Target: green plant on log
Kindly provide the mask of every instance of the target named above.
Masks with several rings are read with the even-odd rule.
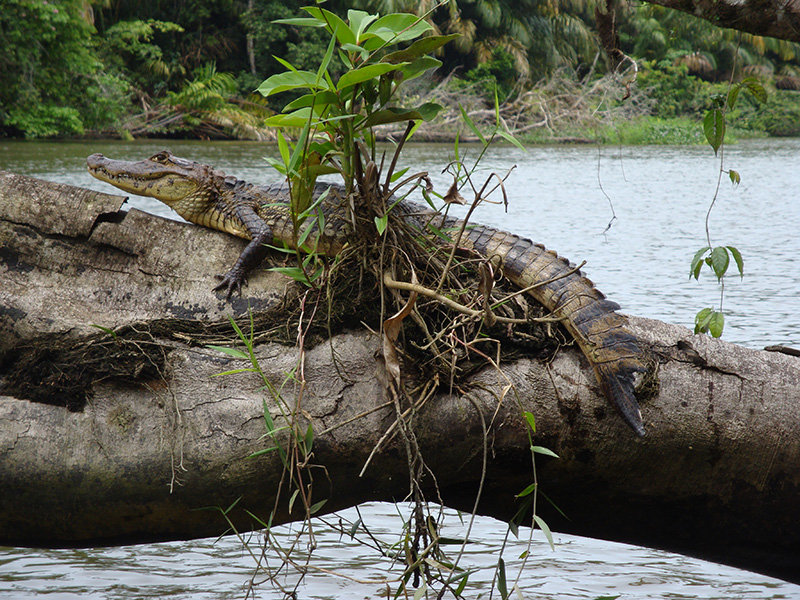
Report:
[[[402,574],[385,583],[397,585],[396,595],[424,595],[434,582],[461,598],[472,571],[458,566],[466,541],[466,536],[456,557],[447,557],[439,543],[438,532],[441,522],[432,516],[420,483],[427,470],[413,431],[414,415],[437,390],[437,377],[426,382],[417,389],[406,393],[399,379],[400,366],[393,347],[404,321],[415,309],[416,294],[426,295],[456,310],[474,325],[475,339],[458,339],[455,324],[448,335],[474,355],[480,355],[502,375],[497,360],[482,351],[479,342],[490,343],[499,343],[482,332],[484,312],[467,308],[451,298],[459,296],[445,285],[447,272],[458,270],[454,261],[458,237],[450,238],[451,232],[431,232],[445,239],[448,258],[434,290],[391,280],[383,270],[385,246],[394,222],[389,217],[400,200],[394,192],[428,177],[426,172],[408,176],[405,169],[396,170],[400,150],[419,125],[434,118],[442,107],[432,102],[410,107],[397,105],[397,90],[405,83],[442,64],[430,54],[455,37],[451,35],[429,35],[431,27],[422,17],[401,13],[379,16],[356,10],[348,11],[347,20],[317,6],[303,8],[309,16],[278,21],[296,27],[313,27],[326,30],[331,38],[317,71],[299,69],[287,61],[277,59],[287,70],[267,78],[257,90],[266,97],[287,92],[294,98],[267,123],[277,128],[279,159],[268,161],[288,181],[294,236],[291,253],[297,253],[297,267],[280,267],[280,271],[307,287],[301,294],[297,344],[300,355],[280,386],[270,382],[256,359],[252,321],[250,335],[231,320],[242,348],[213,347],[233,358],[247,361],[248,365],[222,374],[257,373],[280,414],[274,419],[267,401],[264,405],[264,419],[269,446],[252,456],[278,452],[285,472],[275,502],[288,502],[289,511],[300,506],[305,523],[298,534],[309,535],[307,562],[314,548],[312,518],[326,503],[314,494],[312,451],[315,433],[301,406],[306,384],[304,373],[305,340],[331,272],[318,248],[326,220],[321,205],[329,191],[315,197],[319,176],[339,175],[352,210],[372,210],[375,217],[359,220],[372,227],[370,239],[377,248],[377,278],[399,298],[399,288],[412,292],[406,304],[392,317],[386,318],[381,291],[382,351],[387,373],[387,407],[394,406],[397,418],[384,437],[387,441],[397,436],[405,447],[410,471],[412,512],[396,545],[376,548],[385,556],[404,555]],[[504,180],[492,174],[481,188],[470,179],[489,145],[498,136],[518,144],[502,127],[496,100],[494,131],[482,134],[462,109],[465,124],[482,143],[474,166],[466,168],[456,141],[451,169],[455,183],[441,199],[447,204],[461,200],[459,187],[471,186],[476,196],[469,213]],[[538,487],[533,459],[536,454],[554,455],[530,442],[534,483],[518,495],[522,507],[508,531],[516,536],[519,524],[533,513],[531,523],[542,530],[552,545],[550,530],[535,512]],[[376,148],[376,128],[396,123],[408,123],[385,173]],[[426,331],[435,360],[444,362],[442,369],[452,368],[446,353],[434,350],[446,342]],[[504,562],[499,561],[495,573],[497,588],[503,598],[510,597]],[[357,532],[375,540],[363,522],[335,526],[352,539]],[[264,519],[251,514],[264,528],[269,545],[281,544],[271,530],[272,516]],[[487,315],[505,300],[491,305],[492,273],[481,280],[489,291],[484,293]],[[507,385],[494,394],[499,404],[516,390],[506,378]],[[486,471],[489,453],[488,423],[484,423],[483,467]],[[335,55],[348,69],[338,77],[329,68]],[[270,575],[271,581],[290,597],[297,592]],[[293,545],[278,549],[290,564]],[[523,415],[534,433],[533,414]],[[524,318],[504,322],[529,323]],[[221,512],[227,517],[234,505]],[[373,456],[380,448],[383,440],[373,449]]]
[[[705,228],[707,245],[696,251],[690,266],[690,277],[699,278],[703,265],[707,265],[717,279],[720,291],[719,308],[707,307],[699,311],[695,317],[695,333],[709,333],[714,337],[721,337],[724,327],[723,302],[726,276],[732,257],[741,278],[744,274],[744,260],[739,250],[732,245],[716,246],[712,244],[709,224],[711,212],[717,200],[723,175],[727,174],[732,184],[737,186],[740,182],[740,173],[731,169],[726,170],[724,163],[724,146],[726,131],[726,113],[734,109],[740,93],[744,91],[760,102],[767,102],[767,93],[755,78],[746,78],[739,82],[731,84],[726,94],[719,94],[712,97],[713,105],[704,117],[703,128],[707,140],[720,160],[719,175],[714,195],[706,215]]]

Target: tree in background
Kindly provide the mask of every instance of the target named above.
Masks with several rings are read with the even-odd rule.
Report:
[[[105,74],[95,51],[93,39],[94,30],[90,6],[84,0],[63,0],[57,3],[43,1],[27,2],[4,0],[0,12],[0,135],[18,135],[24,133],[28,138],[82,134],[85,128],[95,128],[113,120],[126,110],[124,99],[127,84],[113,74]]]

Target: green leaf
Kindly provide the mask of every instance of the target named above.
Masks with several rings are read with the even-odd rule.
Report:
[[[767,102],[768,98],[768,94],[765,88],[754,78],[747,78],[741,81],[741,85],[745,85],[748,91],[758,102],[763,103]]]
[[[355,35],[346,22],[337,15],[327,10],[316,7],[302,7],[302,9],[318,19],[323,20],[329,32],[335,35],[340,44],[356,44],[356,39]]]
[[[289,71],[280,73],[271,76],[260,85],[256,91],[266,97],[278,93],[285,91],[301,89],[324,89],[328,86],[323,86],[317,82],[317,74],[309,71]]]
[[[537,484],[535,483],[531,483],[533,484],[528,485],[523,491],[516,495],[516,498],[519,498],[524,497],[532,493],[537,488]]]
[[[725,246],[730,252],[733,256],[739,273],[743,279],[743,258],[741,254],[737,248],[730,246]]]
[[[409,63],[404,63],[400,70],[403,76],[402,81],[406,82],[415,78],[430,70],[434,70],[438,68],[442,65],[441,61],[435,58],[427,56],[424,56]]]
[[[378,15],[372,15],[366,12],[358,10],[354,10],[348,10],[347,17],[350,24],[350,28],[354,33],[357,43],[359,42],[362,35],[369,25],[378,18]]]
[[[425,37],[414,42],[406,49],[389,53],[381,59],[381,62],[395,63],[408,62],[428,54],[436,50],[445,44],[459,36],[461,34],[451,34],[449,35],[442,35]]]
[[[326,22],[323,19],[304,17],[298,18],[280,19],[272,21],[272,23],[299,26],[315,27],[320,28],[326,26]]]
[[[729,110],[734,110],[735,106],[738,95],[741,89],[741,84],[735,85],[729,90],[727,100],[727,105]]]
[[[288,114],[277,114],[265,119],[264,123],[268,126],[291,128],[300,128],[304,126],[308,120],[311,113],[310,107],[305,107]]]
[[[716,154],[724,139],[725,131],[725,120],[723,111],[719,108],[712,108],[706,115],[703,121],[704,132],[709,143]]]
[[[309,515],[312,515],[316,513],[326,504],[327,500],[327,498],[316,503],[309,507]]]
[[[96,328],[99,329],[107,334],[113,338],[111,339],[117,339],[117,335],[115,331],[114,330],[107,327],[95,324],[91,324],[91,326]]]
[[[380,217],[374,217],[374,222],[375,222],[378,233],[382,236],[387,227],[388,223],[388,213]]]
[[[341,90],[345,88],[370,79],[376,78],[385,73],[399,69],[399,65],[394,65],[383,63],[365,65],[357,69],[346,72],[339,80],[337,84],[337,89]]]
[[[280,155],[284,166],[288,165],[290,158],[290,151],[288,143],[282,131],[278,129],[277,138],[277,143],[279,150]]]
[[[503,138],[510,142],[517,147],[523,151],[527,152],[527,150],[513,135],[509,133],[504,130],[498,130],[497,133]]]
[[[727,249],[724,247],[715,247],[711,253],[711,265],[718,279],[721,279],[725,274],[729,265],[729,255]]]
[[[551,548],[554,552],[555,548],[553,538],[550,528],[542,518],[535,514],[534,513],[533,518],[536,524],[538,524],[545,536],[548,541]]]
[[[238,359],[249,360],[250,356],[246,353],[242,351],[237,349],[218,346],[212,345],[207,345],[206,347],[223,353]]]
[[[713,315],[715,311],[711,308],[705,308],[698,312],[695,318],[695,326],[694,333],[697,334],[709,332],[708,331],[709,324]]]
[[[737,171],[733,170],[729,170],[728,172],[730,180],[731,180],[732,184],[737,185],[739,184],[741,180],[740,175]]]
[[[709,321],[708,326],[708,330],[711,335],[715,338],[721,337],[724,327],[724,314],[720,311],[714,311]]]
[[[506,576],[504,560],[501,557],[498,561],[497,574],[497,581],[498,591],[500,594],[502,600],[507,600],[508,594]]]
[[[467,113],[463,106],[459,104],[459,108],[461,115],[463,121],[469,128],[478,138],[486,146],[486,140],[477,128],[472,120]]]
[[[695,253],[691,263],[690,272],[690,279],[693,275],[697,279],[699,278],[699,274],[702,267],[704,255],[710,250],[710,247],[703,247]]]
[[[541,454],[549,456],[556,458],[560,458],[556,453],[549,449],[541,446],[537,446],[533,445],[535,446],[531,446],[531,450],[535,453]]]
[[[284,114],[303,108],[308,108],[313,106],[316,113],[319,114],[328,106],[337,106],[341,103],[339,97],[335,92],[328,90],[324,90],[319,92],[314,92],[303,95],[286,105],[283,110]]]
[[[410,109],[394,107],[390,107],[373,113],[362,123],[362,127],[373,127],[377,125],[406,121],[415,121],[420,120],[428,122],[432,120],[443,108],[441,105],[430,102],[415,108]]]
[[[533,432],[535,433],[536,431],[535,417],[532,413],[528,411],[524,411],[524,416],[528,424]]]
[[[299,493],[299,489],[295,489],[289,500],[288,507],[288,512],[291,514],[293,507]]]
[[[312,423],[309,423],[306,433],[304,437],[304,451],[306,456],[311,453],[313,447],[314,435]]]

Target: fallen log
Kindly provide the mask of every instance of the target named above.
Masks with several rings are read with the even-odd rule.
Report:
[[[264,517],[276,507],[275,524],[303,517],[302,511],[289,512],[285,496],[275,504],[284,467],[277,452],[246,458],[273,442],[265,435],[264,405],[278,426],[282,417],[256,372],[214,376],[250,364],[205,346],[231,334],[228,316],[247,327],[250,315],[268,314],[297,292],[280,275],[264,270],[254,274],[243,296],[228,304],[211,291],[214,273],[223,272],[235,261],[245,242],[209,230],[122,208],[123,198],[0,172],[0,395],[0,544],[56,546],[136,542],[218,535],[229,527],[219,512],[199,509],[237,505],[227,515],[240,530],[258,526],[248,512]],[[639,440],[609,407],[580,351],[564,347],[547,363],[527,357],[479,371],[452,392],[446,384],[408,417],[431,476],[423,480],[430,499],[471,511],[484,474],[478,513],[509,520],[520,506],[515,496],[532,482],[529,428],[522,410],[536,416],[533,443],[553,450],[561,458],[537,457],[538,482],[567,518],[542,501],[538,513],[554,530],[684,552],[800,581],[800,524],[796,517],[800,471],[800,410],[800,359],[786,354],[745,349],[665,323],[631,317],[631,327],[657,360],[657,386],[641,406],[648,434]],[[344,328],[330,339],[305,348],[301,426],[313,425],[313,501],[326,500],[322,513],[373,500],[403,499],[409,492],[408,461],[399,435],[382,440],[398,415],[376,373],[375,353],[381,341],[365,328]],[[255,351],[267,380],[279,387],[299,360],[299,349],[280,341],[256,338]],[[37,379],[13,379],[24,358],[37,359]],[[73,389],[63,383],[67,370],[85,373]],[[498,403],[499,390],[511,383],[511,391]],[[288,383],[283,394],[292,398],[296,390]]]

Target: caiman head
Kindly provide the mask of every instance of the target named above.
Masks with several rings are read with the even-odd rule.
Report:
[[[192,216],[205,212],[218,196],[220,187],[224,182],[225,174],[208,166],[178,157],[167,151],[162,151],[145,160],[132,162],[108,159],[101,154],[93,154],[87,158],[88,171],[96,178],[129,193],[155,198],[165,203],[186,219],[192,221]]]

